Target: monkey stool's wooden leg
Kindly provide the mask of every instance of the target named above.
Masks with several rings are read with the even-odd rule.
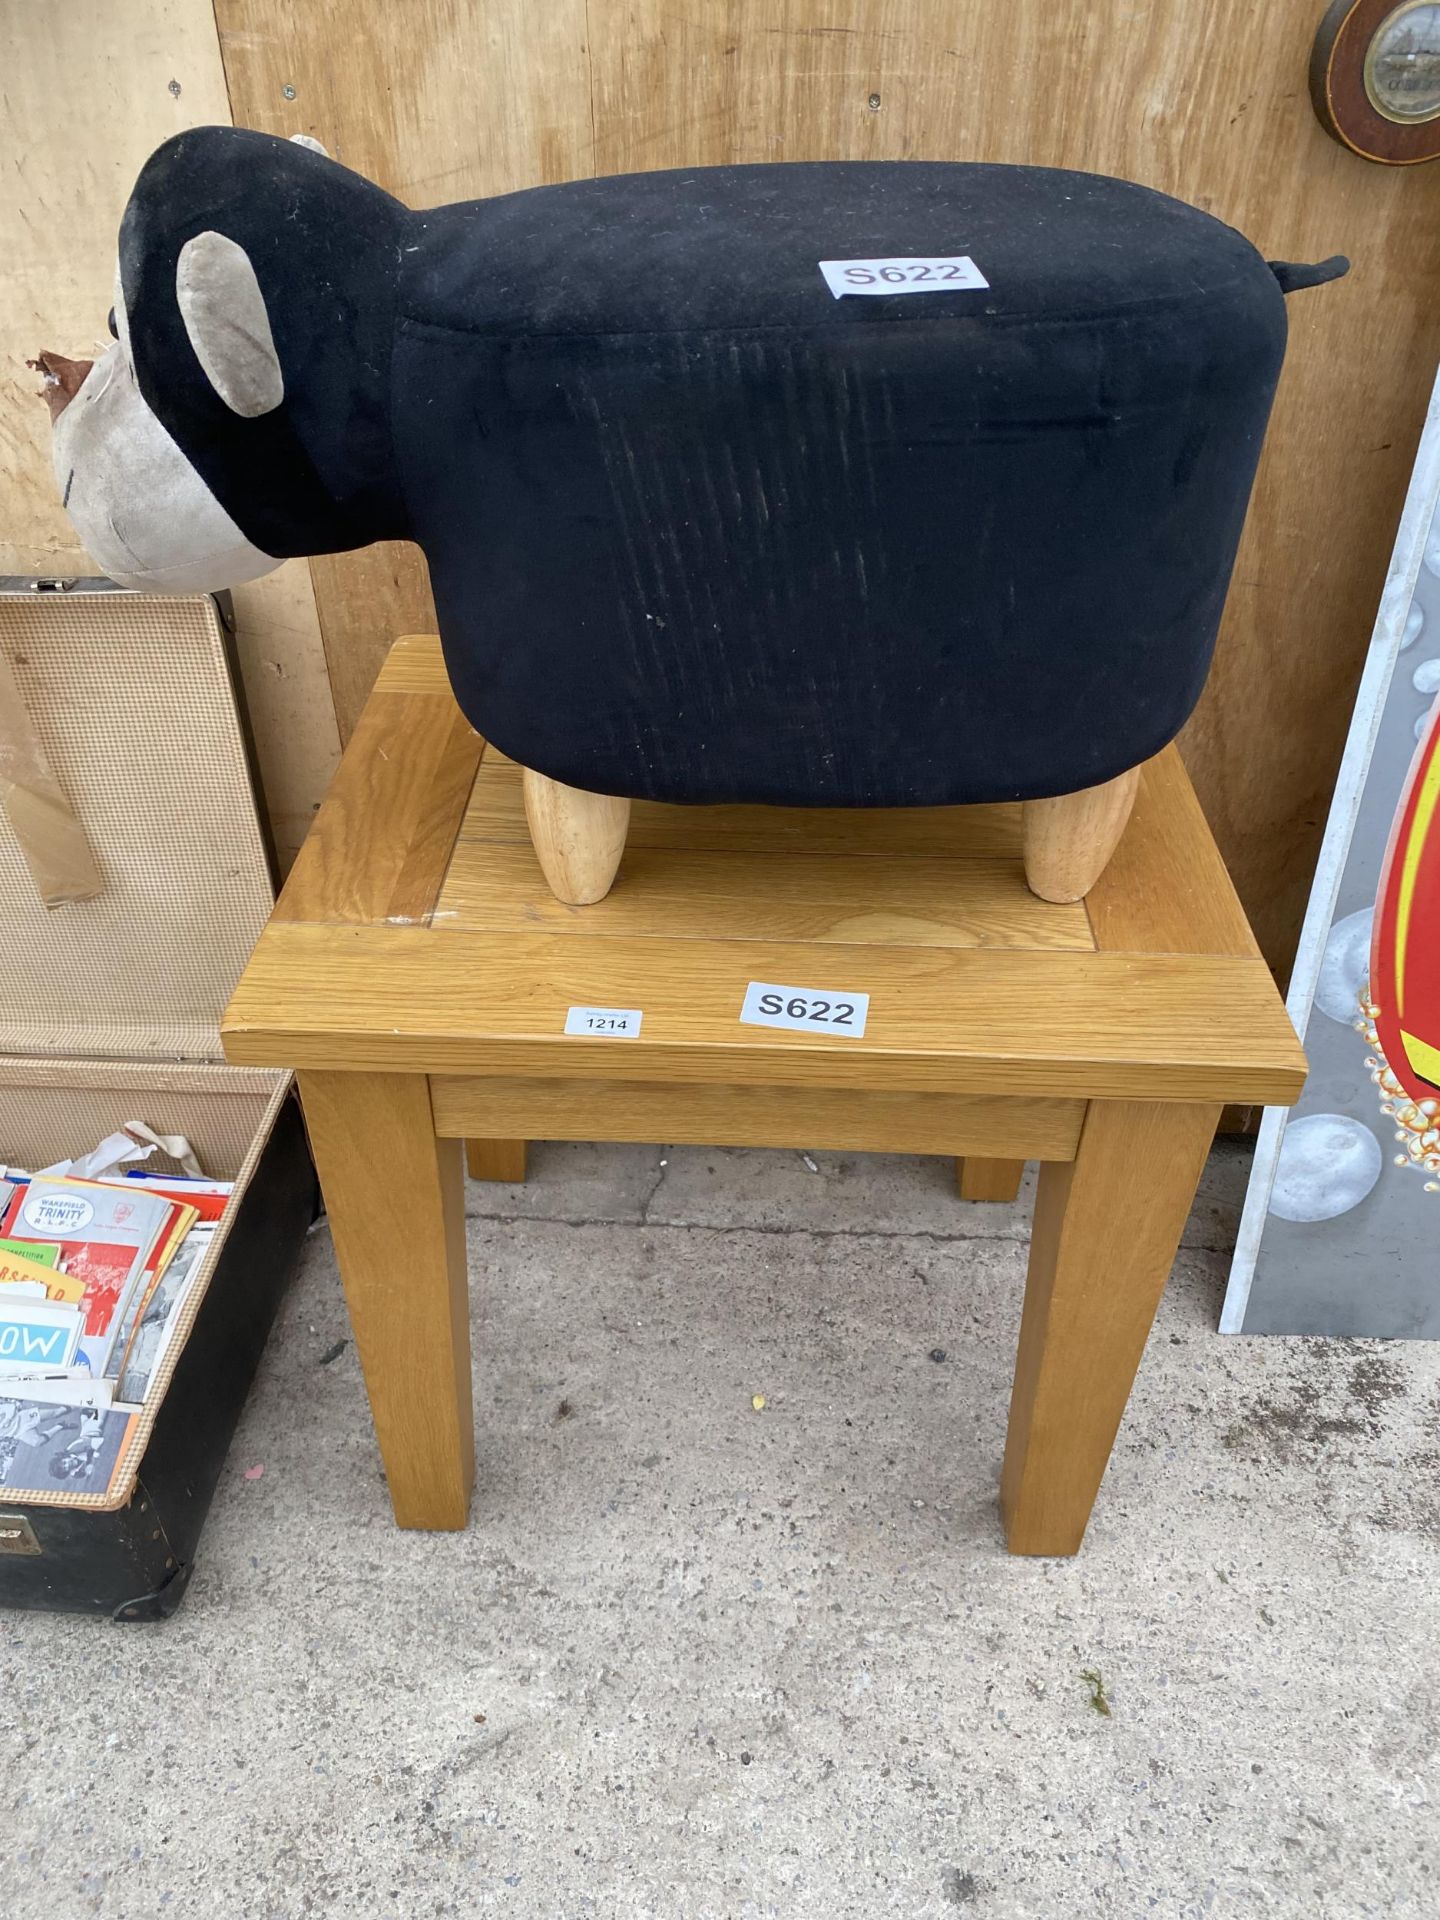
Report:
[[[401,1527],[441,1530],[465,1527],[474,1472],[474,1434],[461,1142],[436,1138],[428,1079],[422,1074],[302,1070],[300,1091],[396,1521]]]
[[[522,1183],[526,1180],[527,1141],[521,1140],[471,1139],[466,1142],[467,1167],[470,1178],[478,1181]]]
[[[1012,1202],[1017,1198],[1024,1171],[1025,1162],[967,1157],[956,1162],[959,1193],[963,1199],[976,1202]]]
[[[1074,1162],[1041,1165],[1000,1495],[1008,1549],[1015,1555],[1069,1555],[1078,1551],[1219,1117],[1219,1106],[1117,1101],[1090,1102]]]
[[[1104,870],[1127,824],[1140,777],[1138,766],[1104,784],[1062,796],[1023,803],[1024,864],[1029,889],[1042,899],[1065,904],[1084,898]]]
[[[533,846],[550,890],[558,900],[571,906],[598,903],[609,891],[623,854],[630,813],[630,800],[574,789],[527,768],[523,775],[524,804]]]

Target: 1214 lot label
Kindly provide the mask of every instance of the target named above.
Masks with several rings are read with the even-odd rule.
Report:
[[[634,1038],[639,1036],[643,1017],[643,1010],[577,1006],[568,1008],[564,1029],[565,1035],[616,1038]]]
[[[820,990],[753,981],[748,984],[739,1018],[742,1023],[818,1033],[841,1038],[859,1038],[865,1031],[869,1000],[868,993]]]

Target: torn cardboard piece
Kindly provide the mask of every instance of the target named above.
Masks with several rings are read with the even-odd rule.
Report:
[[[100,871],[84,830],[50,769],[41,741],[26,710],[10,660],[0,650],[0,807],[8,819],[41,899],[48,908],[96,897],[104,889]]]

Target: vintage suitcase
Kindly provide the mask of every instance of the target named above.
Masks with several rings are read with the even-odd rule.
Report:
[[[35,1168],[83,1151],[131,1118],[190,1137],[208,1174],[238,1183],[156,1377],[159,1390],[128,1430],[102,1493],[7,1485],[8,1463],[0,1467],[0,1605],[97,1613],[125,1621],[168,1617],[183,1598],[212,1494],[280,1298],[318,1204],[314,1175],[288,1075],[221,1065],[216,1021],[273,901],[273,868],[257,812],[224,604],[205,596],[174,598],[123,591],[107,581],[47,582],[0,580],[0,1129],[0,1161]],[[63,898],[99,885],[92,899]]]

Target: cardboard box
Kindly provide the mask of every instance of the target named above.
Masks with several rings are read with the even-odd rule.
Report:
[[[316,1184],[289,1075],[222,1065],[217,1020],[273,901],[273,870],[257,810],[224,604],[206,596],[160,597],[87,580],[66,584],[0,580],[0,653],[7,668],[0,728],[0,1161],[34,1168],[85,1150],[128,1119],[189,1136],[208,1174],[238,1182],[159,1373],[160,1390],[130,1433],[106,1495],[0,1487],[0,1604],[108,1614],[119,1620],[166,1618],[177,1607],[190,1577],[203,1521],[269,1329],[317,1204]],[[3,779],[6,767],[24,769],[24,790]]]

